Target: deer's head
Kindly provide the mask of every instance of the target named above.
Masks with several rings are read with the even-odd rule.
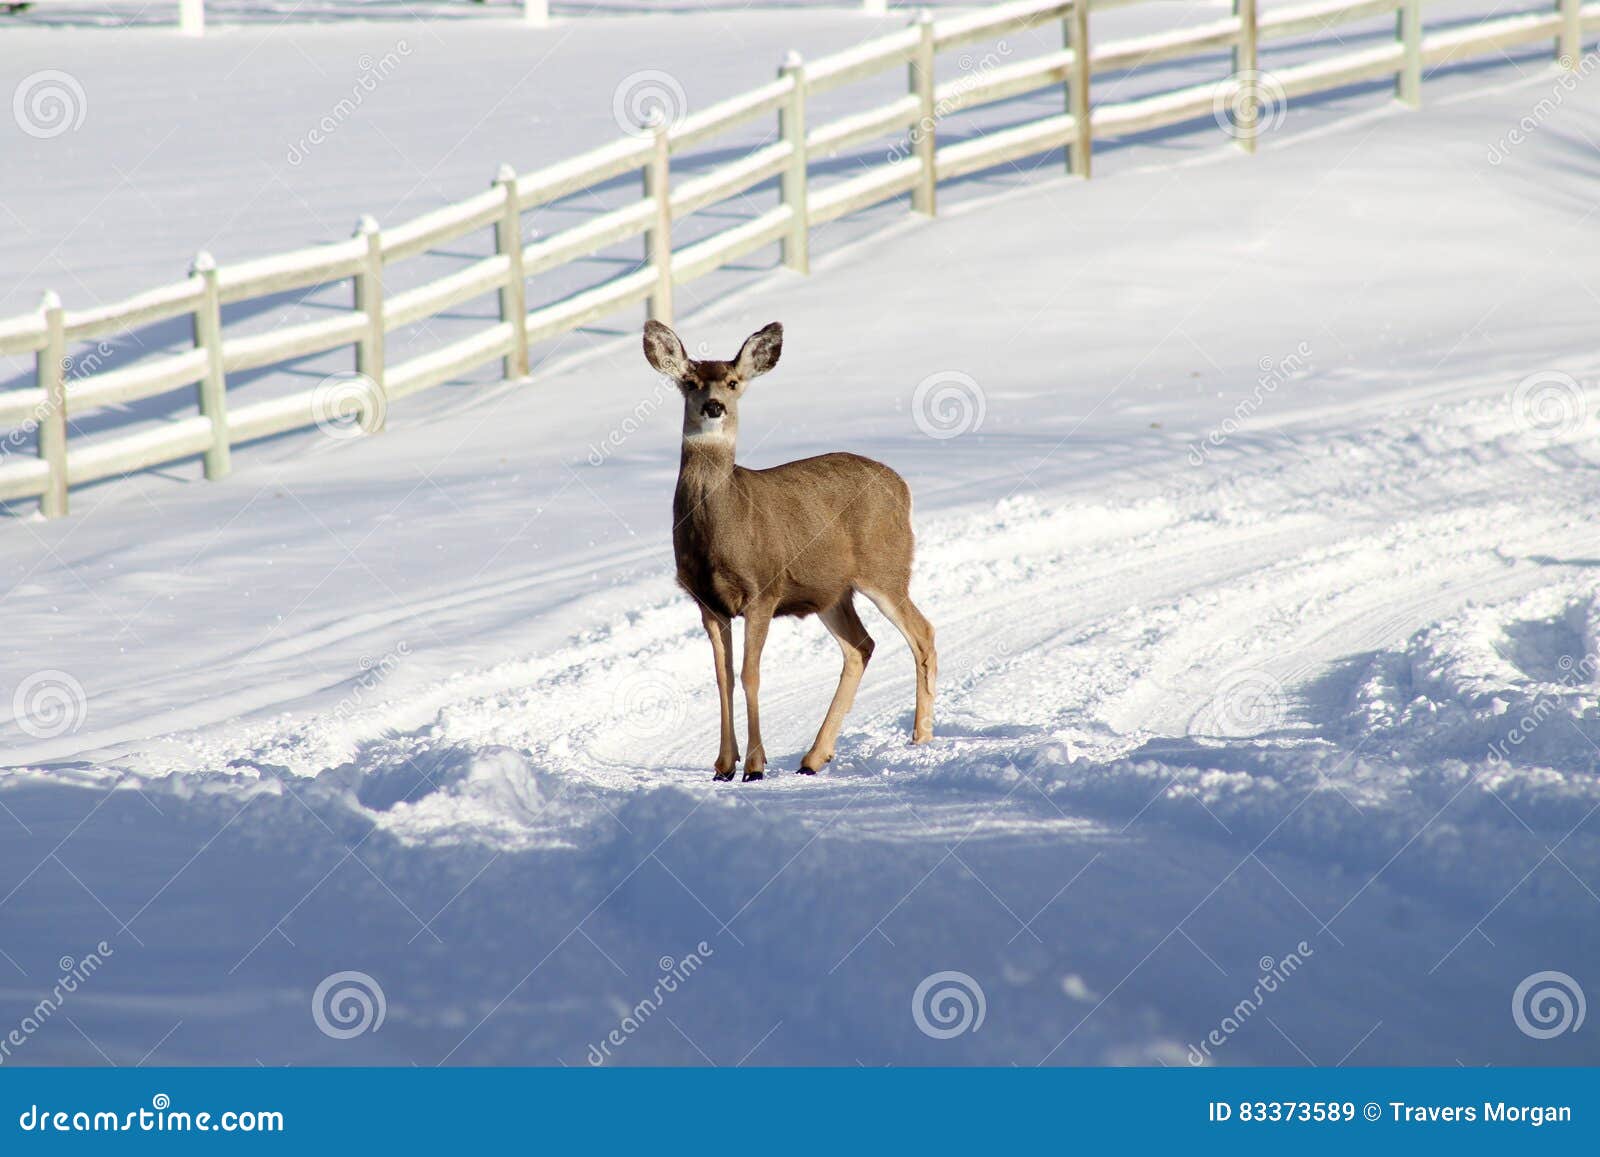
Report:
[[[643,346],[646,359],[656,371],[674,380],[685,398],[683,433],[684,440],[720,440],[732,445],[737,431],[739,399],[750,381],[774,368],[781,353],[783,332],[780,323],[772,323],[750,336],[732,361],[690,359],[680,339],[669,326],[650,320],[644,327]]]

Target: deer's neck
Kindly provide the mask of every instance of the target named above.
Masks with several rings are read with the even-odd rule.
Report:
[[[687,438],[683,442],[675,501],[679,522],[691,520],[702,525],[710,524],[732,496],[731,484],[735,473],[733,444],[731,440],[716,438]]]

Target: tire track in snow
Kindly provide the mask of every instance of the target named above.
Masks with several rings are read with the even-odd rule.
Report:
[[[1053,741],[1094,760],[1116,759],[1157,738],[1187,738],[1193,721],[1231,671],[1258,668],[1281,683],[1299,713],[1291,722],[1299,741],[1323,740],[1343,710],[1309,702],[1305,691],[1343,659],[1392,644],[1475,597],[1507,599],[1550,579],[1548,572],[1507,562],[1507,550],[1583,553],[1585,531],[1569,514],[1588,480],[1570,471],[1552,474],[1545,452],[1509,453],[1494,408],[1472,401],[1379,425],[1297,436],[1198,476],[1185,471],[1152,497],[1094,502],[1022,499],[923,520],[916,594],[941,631],[941,738],[925,749],[905,747],[912,693],[909,657],[897,634],[868,608],[869,628],[881,644],[842,737],[839,760],[816,782],[783,774],[812,736],[837,677],[837,647],[814,623],[784,624],[770,639],[764,662],[763,713],[778,774],[759,791],[810,799],[836,781],[859,786],[887,773],[960,778],[962,767]],[[715,742],[715,694],[706,642],[691,606],[657,573],[607,591],[606,605],[637,607],[581,633],[552,651],[454,677],[334,719],[315,717],[286,729],[274,720],[230,736],[190,735],[179,746],[221,765],[282,766],[305,775],[339,762],[354,777],[438,759],[439,751],[513,749],[544,782],[604,796],[672,785],[701,789]],[[394,615],[415,616],[503,594],[503,584],[397,609]],[[407,815],[408,835],[426,839],[426,828]],[[617,560],[615,570],[638,566],[636,550]]]

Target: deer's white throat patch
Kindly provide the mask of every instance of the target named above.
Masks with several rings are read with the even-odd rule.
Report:
[[[731,441],[731,433],[724,418],[706,419],[702,418],[695,428],[686,431],[684,435],[686,441]]]

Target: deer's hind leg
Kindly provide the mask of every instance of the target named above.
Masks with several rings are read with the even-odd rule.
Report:
[[[819,732],[811,748],[803,758],[800,774],[813,774],[834,756],[837,737],[874,649],[874,643],[854,609],[852,592],[847,591],[843,598],[831,608],[820,612],[819,617],[841,647],[844,661],[839,683]]]
[[[933,737],[932,717],[937,669],[934,628],[905,592],[891,593],[863,588],[861,593],[865,594],[904,636],[912,652],[916,667],[916,692],[912,742],[918,744],[930,741]]]

